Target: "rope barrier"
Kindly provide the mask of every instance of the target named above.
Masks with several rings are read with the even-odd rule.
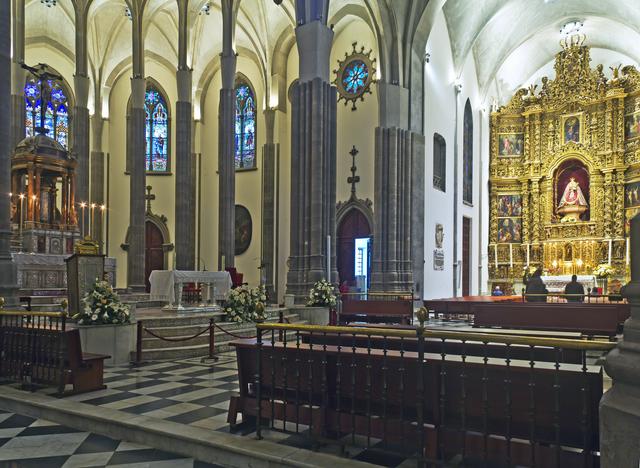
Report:
[[[152,336],[159,339],[163,341],[172,342],[178,342],[187,341],[198,337],[202,335],[210,329],[209,325],[208,327],[194,335],[189,337],[177,338],[169,338],[160,336],[153,332],[149,328],[143,327],[144,331],[145,331]]]
[[[235,338],[240,339],[256,339],[257,335],[248,336],[238,335],[230,332],[222,328],[222,327],[215,323],[213,323],[214,326],[226,334]]]

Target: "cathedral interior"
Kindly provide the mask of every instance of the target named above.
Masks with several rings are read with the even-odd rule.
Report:
[[[100,277],[140,310],[154,307],[153,272],[226,273],[235,287],[262,288],[269,308],[303,307],[319,281],[326,280],[342,295],[410,297],[417,308],[433,300],[492,296],[523,297],[531,274],[540,273],[549,293],[562,292],[574,274],[592,296],[628,298],[622,287],[634,279],[631,219],[640,212],[640,6],[636,0],[2,0],[0,7],[0,192],[7,194],[0,201],[0,293],[10,305],[55,302],[80,307],[75,289]],[[177,293],[178,309],[183,298],[216,305],[216,286],[205,295],[195,279]],[[83,270],[81,256],[100,258],[100,271]],[[139,327],[137,358],[146,354]],[[603,457],[602,466],[619,466]]]

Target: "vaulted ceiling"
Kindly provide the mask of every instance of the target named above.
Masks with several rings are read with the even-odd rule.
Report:
[[[454,65],[459,74],[470,53],[475,61],[480,89],[487,93],[493,85],[503,94],[510,94],[516,89],[535,81],[545,74],[551,74],[554,57],[559,50],[560,30],[563,24],[575,19],[584,21],[583,31],[587,37],[586,44],[592,46],[594,63],[604,63],[605,69],[614,64],[636,64],[640,62],[640,2],[636,0],[447,0],[443,7],[451,40]]]

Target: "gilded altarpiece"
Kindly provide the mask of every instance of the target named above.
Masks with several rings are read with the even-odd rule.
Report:
[[[612,69],[611,78],[605,77],[602,65],[590,68],[590,47],[583,45],[584,37],[572,37],[565,42],[555,61],[555,79],[542,78],[542,85],[518,90],[507,105],[491,114],[490,181],[491,193],[489,263],[491,280],[498,282],[520,278],[526,265],[541,266],[551,274],[589,274],[600,263],[611,263],[619,279],[626,275],[628,262],[627,228],[630,217],[640,211],[640,73],[632,66]]]

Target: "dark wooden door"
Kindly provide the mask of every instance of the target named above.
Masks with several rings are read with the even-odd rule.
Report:
[[[470,296],[471,269],[471,219],[463,216],[462,251],[462,296]]]
[[[163,245],[164,241],[161,231],[154,223],[147,221],[145,227],[146,242],[145,247],[145,277],[147,292],[150,292],[149,276],[153,270],[165,270]]]
[[[357,209],[351,209],[342,219],[337,230],[337,267],[340,279],[340,283],[347,281],[350,286],[355,286],[355,240],[361,238],[367,238],[371,236],[371,229],[367,220],[363,213]]]

